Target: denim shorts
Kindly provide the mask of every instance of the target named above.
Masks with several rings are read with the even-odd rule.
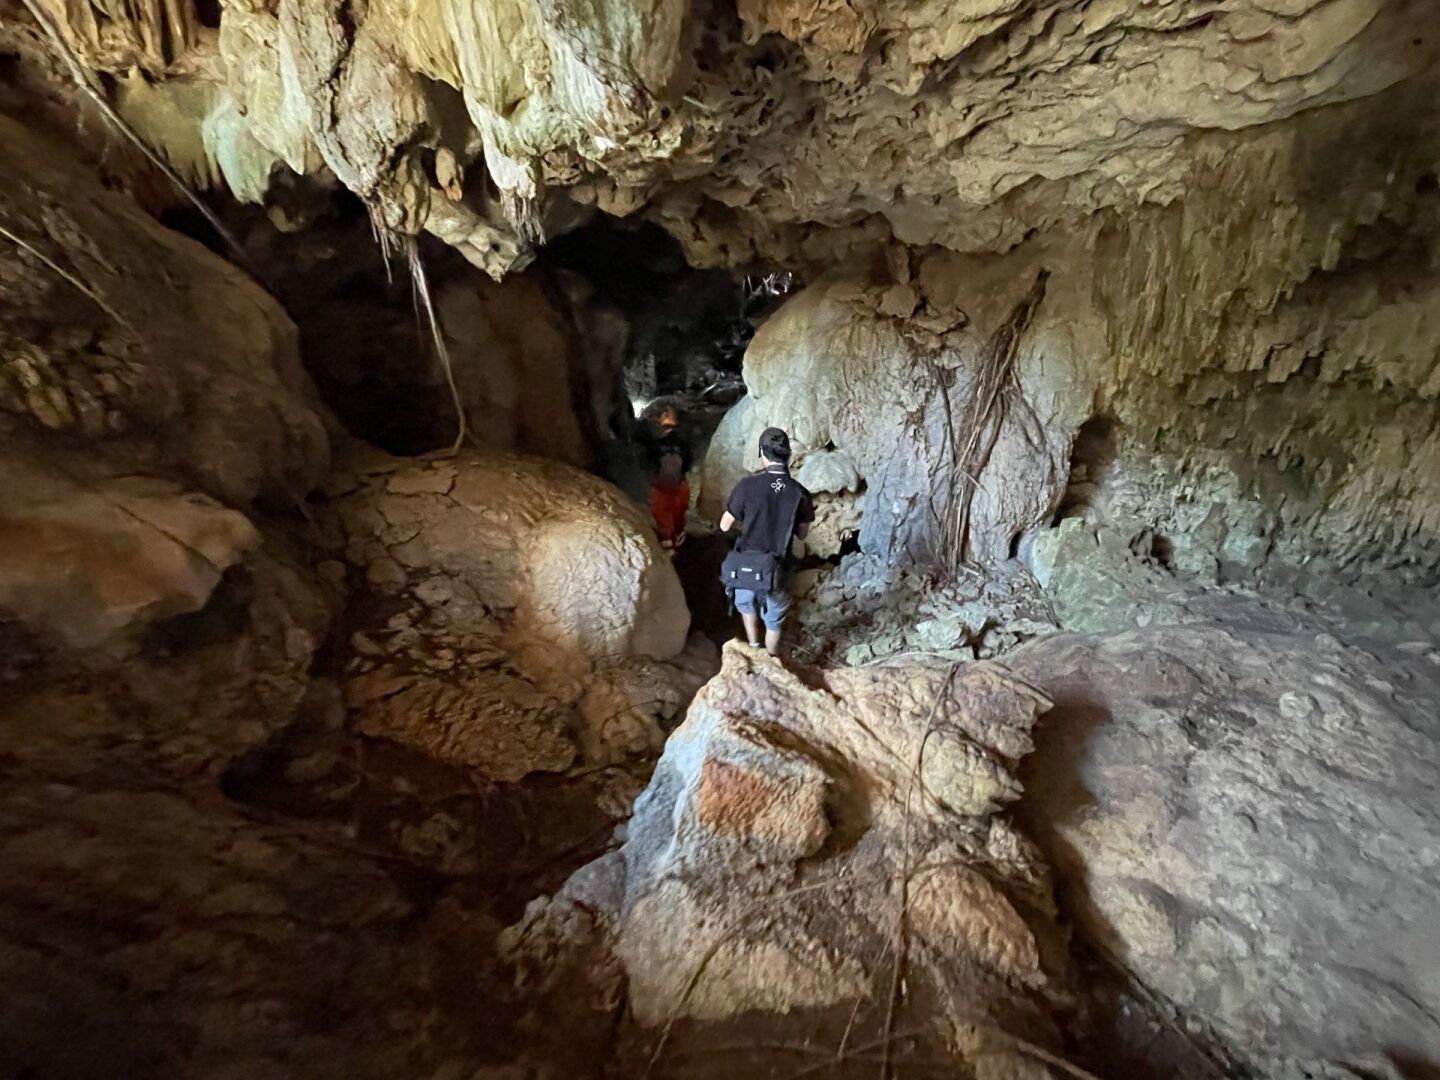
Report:
[[[735,606],[741,614],[760,615],[766,628],[770,630],[780,630],[792,600],[788,594],[778,591],[758,595],[753,591],[736,589],[734,593]]]

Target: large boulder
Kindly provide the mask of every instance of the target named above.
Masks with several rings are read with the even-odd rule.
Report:
[[[379,455],[360,455],[335,482],[337,487],[354,486],[336,501],[346,536],[348,558],[379,593],[397,594],[430,579],[446,592],[432,602],[502,615],[517,635],[533,643],[586,656],[670,658],[684,648],[689,620],[679,580],[641,510],[613,487],[574,468],[546,460],[505,454],[465,453],[440,460],[404,461]]]
[[[569,998],[574,1015],[627,996],[637,1053],[673,1038],[683,1046],[665,1075],[703,1075],[691,1057],[710,1041],[757,1031],[806,1032],[808,1038],[869,1046],[884,1036],[898,961],[905,981],[894,1030],[923,1030],[929,1049],[969,1062],[982,1075],[1049,1076],[1013,1036],[1054,1043],[1052,1012],[1066,1000],[1067,983],[1042,862],[1001,810],[1020,793],[1013,766],[1030,748],[1028,731],[1046,699],[996,666],[871,668],[833,671],[809,686],[773,660],[734,644],[726,646],[723,671],[703,689],[666,749],[627,829],[622,850],[579,873],[556,898],[536,901],[503,941],[525,984]],[[766,1047],[736,1050],[731,1042],[730,1075],[769,1075]]]
[[[1373,652],[1321,635],[1171,626],[1100,639],[1062,635],[1027,645],[1006,659],[1017,673],[1044,687],[1056,703],[1037,729],[1037,752],[1024,763],[1023,821],[1056,867],[1063,906],[1090,944],[1127,968],[1147,986],[1254,1059],[1356,1060],[1383,1050],[1401,1067],[1440,1060],[1440,741],[1440,652],[1431,643]]]
[[[577,761],[597,765],[658,750],[663,738],[659,724],[678,713],[712,667],[703,642],[686,649],[689,617],[679,580],[638,506],[607,484],[566,465],[518,456],[466,452],[443,460],[403,461],[379,455],[360,456],[334,481],[343,491],[335,501],[346,558],[357,571],[347,698],[363,731],[416,747],[431,756],[499,780],[516,780],[532,771],[562,772]]]
[[[734,483],[755,462],[756,440],[765,426],[783,427],[797,450],[794,466],[837,500],[835,542],[822,544],[822,555],[838,552],[838,534],[854,530],[857,500],[859,546],[876,557],[910,562],[940,558],[954,530],[952,492],[970,495],[964,557],[991,564],[1009,556],[1015,537],[1048,517],[1063,494],[1072,432],[1085,417],[1081,368],[1096,343],[1087,299],[1070,279],[1053,284],[1034,313],[1034,327],[1018,339],[1013,368],[993,409],[975,411],[975,401],[986,400],[994,350],[1022,305],[1041,264],[1017,261],[1009,275],[983,275],[970,266],[937,265],[922,283],[951,314],[920,308],[920,287],[840,273],[822,278],[792,298],[760,328],[745,354],[744,373],[750,396],[725,417],[707,454],[699,507],[713,515]],[[964,312],[954,300],[957,277],[965,282]]]

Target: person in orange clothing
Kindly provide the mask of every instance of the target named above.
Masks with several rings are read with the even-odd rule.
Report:
[[[683,544],[686,537],[685,526],[690,500],[690,487],[686,477],[690,463],[690,450],[678,433],[679,419],[675,409],[667,406],[653,419],[659,435],[651,447],[651,463],[654,471],[649,492],[649,504],[662,546],[669,552]]]
[[[668,471],[663,467],[652,482],[649,494],[649,503],[662,547],[671,551],[683,544],[686,537],[685,528],[690,499],[690,485],[678,468]],[[668,456],[667,461],[678,462],[678,457]]]

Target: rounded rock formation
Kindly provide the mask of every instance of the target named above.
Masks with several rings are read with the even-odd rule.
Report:
[[[605,482],[560,463],[514,455],[465,452],[449,459],[409,462],[375,456],[356,463],[356,487],[336,504],[347,536],[347,555],[381,595],[425,587],[429,604],[501,620],[522,644],[548,647],[592,658],[672,658],[684,648],[690,620],[680,582],[639,508]]]

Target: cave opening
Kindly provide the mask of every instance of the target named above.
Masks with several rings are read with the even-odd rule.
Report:
[[[1071,449],[1067,484],[1052,523],[1057,523],[1067,517],[1081,514],[1093,503],[1118,455],[1121,432],[1118,420],[1112,415],[1097,414],[1086,419],[1076,431]]]
[[[478,444],[553,452],[566,440],[547,437],[546,427],[578,424],[577,439],[562,456],[584,463],[643,501],[643,464],[635,461],[636,428],[665,408],[677,409],[697,462],[721,417],[746,393],[740,367],[754,330],[801,284],[795,274],[755,265],[744,270],[692,269],[675,240],[656,225],[597,215],[589,222],[549,240],[525,269],[497,284],[444,243],[427,237],[417,238],[462,399]],[[290,214],[301,214],[303,228],[283,215],[230,205],[225,213],[268,284],[298,324],[303,360],[323,399],[349,433],[390,453],[412,456],[443,449],[455,439],[455,404],[403,260],[385,258],[362,204],[347,192],[310,190],[291,198]],[[164,222],[220,250],[212,228],[191,208],[168,207]],[[558,384],[540,362],[565,367]],[[571,400],[555,403],[557,388]]]
[[[799,284],[794,274],[753,266],[745,270],[691,268],[676,240],[653,222],[629,222],[601,214],[594,222],[553,239],[540,253],[539,271],[578,275],[590,283],[595,301],[620,311],[631,328],[629,345],[623,361],[627,391],[637,416],[656,398],[682,396],[696,402],[732,404],[743,390],[740,375],[744,351],[758,323],[774,311]]]

